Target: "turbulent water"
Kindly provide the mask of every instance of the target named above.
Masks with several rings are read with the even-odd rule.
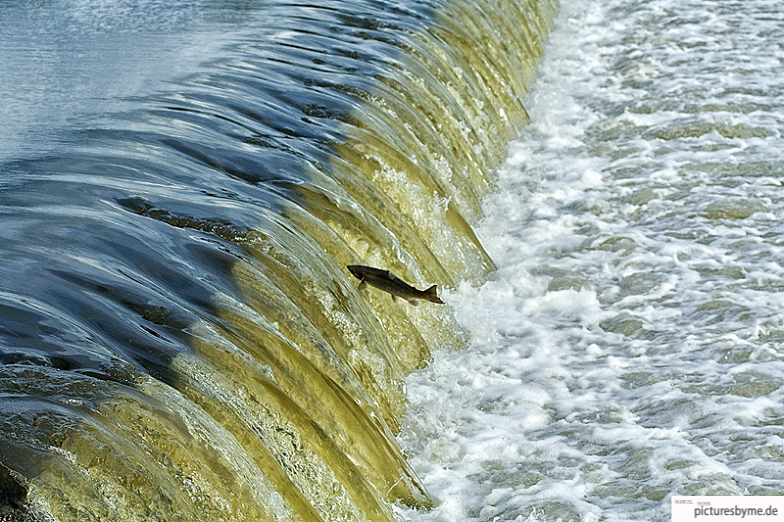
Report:
[[[784,9],[779,2],[760,0],[564,0],[538,71],[555,1],[481,1],[168,2],[137,0],[60,2],[0,2],[0,358],[0,520],[251,520],[456,522],[546,520],[669,520],[671,495],[777,495],[784,492],[784,225],[784,75]],[[394,302],[374,288],[359,292],[346,264],[386,267],[420,288],[436,283],[447,306]]]
[[[549,0],[427,1],[326,0],[312,3],[273,1],[49,0],[0,3],[0,322],[0,520],[125,521],[223,520],[389,521],[405,509],[428,509],[434,502],[395,439],[406,409],[404,376],[428,363],[432,350],[468,344],[451,307],[425,303],[415,308],[372,289],[360,293],[346,265],[365,264],[386,268],[419,288],[436,283],[443,293],[463,281],[480,282],[495,266],[474,232],[492,174],[528,116],[521,100],[532,80],[557,3]]]
[[[445,298],[456,306],[458,321],[472,334],[469,350],[436,352],[433,363],[408,378],[411,406],[401,438],[436,505],[434,511],[409,513],[407,521],[669,520],[671,495],[784,495],[784,74],[784,6],[779,1],[602,0],[593,2],[564,2],[535,83],[525,101],[532,122],[512,145],[492,195],[483,202],[486,215],[477,233],[499,268],[484,285],[463,284]]]

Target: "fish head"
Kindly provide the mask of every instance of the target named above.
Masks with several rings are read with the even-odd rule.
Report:
[[[355,277],[359,279],[364,279],[364,278],[361,265],[348,265],[347,267],[348,269],[351,273]]]

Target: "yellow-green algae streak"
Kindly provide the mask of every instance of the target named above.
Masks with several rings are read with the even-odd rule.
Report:
[[[237,238],[250,254],[231,267],[244,299],[215,294],[214,303],[221,321],[216,324],[194,323],[187,328],[195,340],[191,352],[174,355],[164,383],[143,373],[126,375],[134,388],[109,380],[61,378],[43,368],[5,367],[15,385],[3,392],[47,399],[40,411],[30,412],[28,439],[46,458],[30,463],[27,480],[16,471],[11,478],[27,484],[30,516],[67,521],[108,520],[206,520],[391,521],[391,502],[427,508],[432,502],[394,440],[405,406],[404,376],[427,362],[432,349],[464,343],[448,306],[409,306],[375,290],[359,293],[345,265],[364,264],[382,267],[417,285],[437,283],[443,290],[463,280],[477,281],[494,266],[472,231],[492,172],[527,116],[521,100],[532,78],[556,4],[555,0],[456,0],[438,8],[429,31],[399,37],[400,62],[386,74],[367,79],[368,90],[353,92],[362,100],[345,124],[346,139],[334,145],[334,155],[329,165],[312,165],[308,182],[290,185],[287,204],[261,217],[259,227]],[[80,412],[79,422],[72,421],[73,410]]]

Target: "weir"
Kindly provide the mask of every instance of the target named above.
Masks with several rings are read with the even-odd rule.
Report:
[[[449,2],[322,2],[317,5],[264,4],[262,19],[176,87],[131,102],[131,108],[73,133],[55,153],[5,162],[2,188],[4,281],[0,290],[0,440],[0,514],[12,519],[97,520],[211,520],[390,521],[394,502],[426,509],[432,502],[394,439],[406,406],[403,376],[426,363],[432,349],[466,342],[446,306],[412,306],[375,291],[358,293],[347,264],[382,266],[415,285],[437,284],[442,291],[463,280],[478,281],[494,266],[472,231],[492,172],[527,116],[522,103],[556,7],[555,0],[457,0]]]

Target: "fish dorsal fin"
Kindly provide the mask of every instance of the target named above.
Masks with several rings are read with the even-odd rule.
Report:
[[[425,298],[430,301],[436,303],[441,304],[445,304],[440,299],[437,294],[437,285],[433,285],[423,292]]]

